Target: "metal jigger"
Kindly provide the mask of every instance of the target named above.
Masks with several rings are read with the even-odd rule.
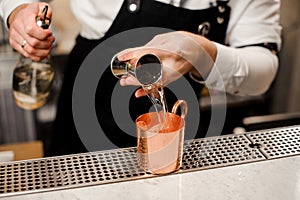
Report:
[[[122,76],[126,76],[130,75],[136,78],[142,86],[152,85],[155,84],[160,81],[160,80],[162,76],[162,66],[161,62],[158,57],[152,54],[146,54],[141,57],[133,64],[129,61],[131,60],[125,61],[120,61],[116,55],[112,58],[111,65],[111,70],[114,76],[120,79]]]

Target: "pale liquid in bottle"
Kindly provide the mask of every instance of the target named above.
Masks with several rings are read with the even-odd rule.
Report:
[[[54,72],[53,68],[46,63],[42,63],[32,62],[31,65],[26,65],[20,66],[15,69],[13,73],[13,91],[15,102],[21,107],[25,109],[29,109],[30,110],[38,108],[45,104],[46,101],[49,94],[50,89],[54,76]]]

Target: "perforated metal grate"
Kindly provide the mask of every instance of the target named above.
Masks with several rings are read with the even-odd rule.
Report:
[[[105,151],[97,153],[90,153],[50,158],[37,160],[16,162],[4,164],[0,165],[0,193],[6,193],[30,191],[45,189],[58,188],[74,187],[91,185],[105,183],[120,181],[143,176],[146,174],[142,170],[137,167],[136,163],[135,148],[131,149],[126,149],[109,151]]]
[[[231,135],[229,136],[217,137],[213,138],[205,139],[190,141],[186,141],[185,146],[185,151],[183,155],[183,162],[182,169],[185,170],[204,169],[220,167],[230,165],[237,164],[266,159],[257,148],[251,148],[251,142],[243,135]]]
[[[79,187],[103,184],[145,178],[156,176],[145,172],[137,166],[136,148],[127,148],[112,150],[81,154],[14,162],[0,164],[0,197],[19,194],[45,191]],[[182,173],[186,172],[227,166],[263,160],[267,158],[271,158],[294,155],[300,154],[300,127],[293,127],[291,128],[271,130],[262,132],[255,132],[246,134],[230,135],[186,141],[184,150],[182,168],[177,173]]]
[[[276,129],[259,132],[250,133],[246,135],[253,144],[255,144],[268,159],[284,157],[294,155],[300,154],[300,128],[295,126],[296,127],[291,127],[283,129]]]

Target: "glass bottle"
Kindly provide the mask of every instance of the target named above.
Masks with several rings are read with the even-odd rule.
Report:
[[[39,108],[45,104],[49,95],[54,77],[54,69],[49,62],[50,56],[38,62],[32,60],[21,55],[19,60],[16,65],[14,69],[13,76],[13,93],[14,99],[17,105],[23,109],[32,110]],[[51,20],[46,17],[48,6],[43,9],[43,15],[36,18],[38,24],[41,28],[46,29],[49,27]]]

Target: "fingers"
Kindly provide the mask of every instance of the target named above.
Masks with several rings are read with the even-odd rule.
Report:
[[[127,61],[130,60],[133,64],[137,61],[135,60],[146,54],[154,54],[158,57],[159,57],[162,63],[163,67],[163,77],[161,81],[161,84],[165,85],[176,80],[190,69],[190,67],[187,67],[188,64],[186,60],[182,59],[180,55],[169,52],[163,49],[160,49],[152,47],[148,47],[142,46],[144,47],[133,48],[125,50],[119,53],[118,56],[119,60]],[[120,82],[121,86],[135,85],[139,85],[136,79],[130,76],[121,79]]]
[[[147,93],[141,88],[137,90],[136,89],[135,96],[137,98],[142,97],[147,95]]]
[[[135,85],[137,86],[140,85],[136,79],[130,76],[125,76],[121,77],[120,81],[120,85],[122,86]],[[141,88],[139,89],[135,92],[135,97],[138,98],[144,96],[145,96],[148,94]]]
[[[36,17],[43,14],[43,10],[47,4],[45,3],[33,3],[22,7],[21,9],[16,9],[16,13],[12,13],[13,18],[11,21],[9,31],[9,41],[12,47],[24,56],[37,61],[42,59],[48,56],[53,46],[55,39],[50,30],[39,27],[36,22]],[[46,17],[50,19],[52,15],[52,12],[49,6],[46,15]],[[26,45],[22,45],[26,40]]]
[[[147,47],[143,46],[143,47],[130,48],[125,50],[118,53],[118,58],[120,61],[135,60],[141,57],[146,54],[154,54],[159,53],[159,50],[155,50],[157,49],[151,47]]]
[[[123,86],[134,85],[138,86],[140,85],[136,78],[135,78],[131,76],[124,76],[122,77],[121,77],[120,81],[120,85]]]
[[[16,50],[20,52],[20,53],[26,57],[36,61],[38,61],[42,60],[42,59],[47,57],[50,53],[52,48],[41,49],[37,49],[30,44],[30,42],[27,42],[25,39],[22,44],[19,47],[18,45]],[[26,43],[26,45],[22,45],[25,43]]]
[[[11,46],[20,53],[26,57],[27,57],[33,60],[38,61],[48,56],[50,53],[53,47],[54,37],[50,37],[45,39],[46,40],[41,41],[34,38],[25,36],[25,38],[23,38],[20,34],[12,33],[11,32],[10,42]]]

